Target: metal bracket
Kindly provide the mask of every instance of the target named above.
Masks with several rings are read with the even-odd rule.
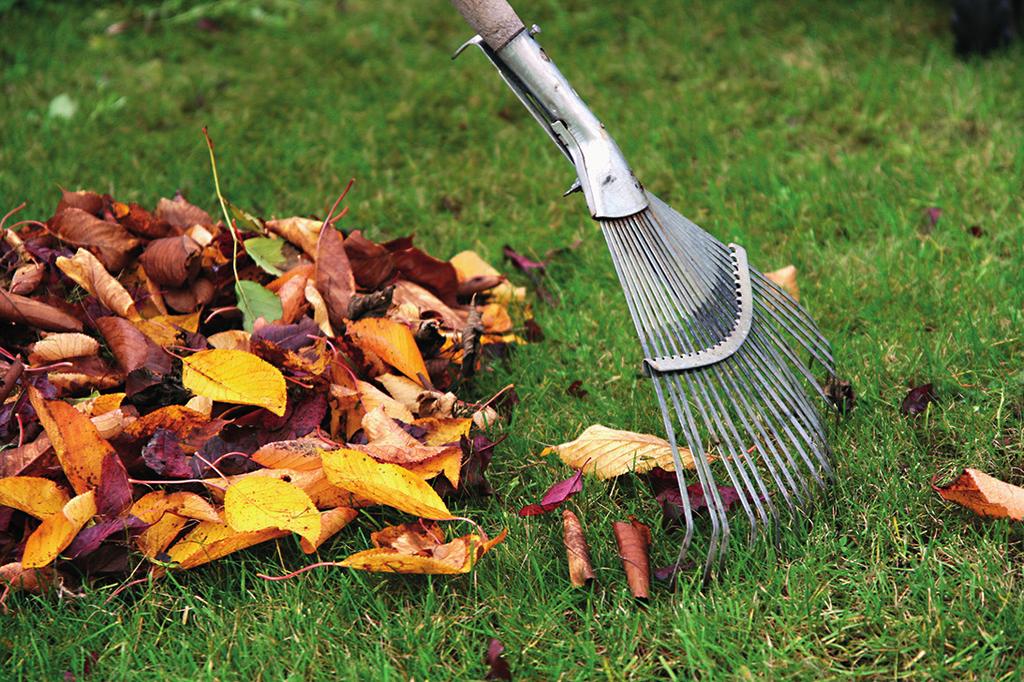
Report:
[[[708,348],[685,354],[644,359],[644,367],[647,372],[666,373],[684,371],[712,365],[722,361],[733,355],[745,341],[751,328],[753,316],[753,304],[749,265],[745,251],[740,245],[729,243],[733,265],[733,274],[738,312],[735,324],[729,334],[717,344]]]

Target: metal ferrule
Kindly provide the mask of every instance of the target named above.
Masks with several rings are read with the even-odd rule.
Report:
[[[635,214],[647,208],[648,203],[642,188],[613,139],[528,31],[523,30],[496,53],[477,37],[466,43],[477,45],[492,62],[508,85],[575,167],[579,180],[569,190],[582,189],[591,213],[595,218],[606,219],[620,218]]]

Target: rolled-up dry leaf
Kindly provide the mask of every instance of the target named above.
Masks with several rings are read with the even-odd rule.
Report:
[[[31,326],[47,331],[68,332],[80,332],[83,328],[81,321],[48,304],[15,294],[0,291],[0,319],[6,320]]]
[[[573,586],[582,587],[595,578],[589,555],[589,548],[580,522],[575,513],[569,510],[564,510],[562,515],[563,521],[563,538],[566,549],[570,580]]]
[[[618,521],[613,523],[613,528],[630,589],[636,599],[649,599],[650,575],[648,549],[650,542],[650,531],[648,527],[631,517],[629,522]]]
[[[197,274],[200,264],[198,257],[201,251],[200,245],[188,235],[181,235],[152,240],[148,245],[139,259],[150,279],[166,287],[180,288],[191,278]]]

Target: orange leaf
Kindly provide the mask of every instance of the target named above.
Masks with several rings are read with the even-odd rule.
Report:
[[[178,492],[154,491],[145,495],[135,502],[129,512],[146,523],[152,524],[141,532],[136,539],[136,545],[145,557],[152,558],[167,548],[184,527],[190,519],[219,523],[223,522],[220,516],[210,503],[195,493],[187,492]]]
[[[287,397],[285,380],[281,372],[272,365],[250,353],[234,350],[215,350],[199,351],[183,360],[182,384],[195,393],[215,401],[264,407],[277,416],[283,416],[286,408]]]
[[[365,318],[349,324],[346,331],[355,345],[364,350],[368,350],[399,371],[415,381],[420,382],[420,376],[427,377],[428,373],[421,354],[410,329],[404,325],[385,318]]]
[[[305,538],[300,539],[300,546],[305,553],[310,554],[314,552],[327,540],[348,525],[358,514],[357,510],[346,507],[338,507],[321,512],[321,533],[314,543]]]
[[[27,539],[21,563],[24,568],[36,568],[46,566],[53,562],[62,550],[68,546],[81,529],[97,512],[94,492],[90,490],[73,498],[65,504],[61,511],[47,518],[32,533]]]
[[[114,449],[100,434],[89,418],[70,405],[61,401],[46,401],[36,388],[29,386],[29,397],[52,444],[66,476],[76,493],[83,493],[99,485],[103,460],[106,455],[115,453]]]
[[[69,495],[64,489],[52,481],[44,478],[24,476],[14,476],[0,479],[0,507],[10,507],[26,513],[38,519],[45,519],[59,512],[69,500]]]
[[[245,477],[230,485],[225,494],[225,519],[235,531],[258,531],[270,528],[293,531],[312,543],[316,543],[321,533],[320,515],[309,496],[296,485],[272,477]]]
[[[483,555],[506,537],[508,530],[503,530],[501,534],[486,542],[478,535],[472,534],[458,538],[447,543],[430,545],[424,541],[427,537],[422,535],[410,541],[405,533],[397,533],[392,541],[394,545],[358,552],[343,560],[342,565],[350,568],[375,572],[410,574],[455,574],[468,573]]]
[[[1008,484],[978,470],[967,468],[955,481],[944,487],[935,487],[936,492],[944,499],[958,503],[981,516],[997,518],[1007,518],[1019,521],[1024,519],[1024,488]]]
[[[775,271],[765,273],[765,277],[780,287],[785,291],[795,300],[799,301],[799,290],[797,282],[797,271],[794,265],[789,265]]]
[[[328,480],[333,484],[377,503],[426,518],[439,519],[452,519],[452,515],[436,492],[417,475],[395,464],[379,463],[364,453],[347,448],[322,453],[323,468]]]
[[[33,593],[39,593],[58,579],[57,573],[51,568],[26,568],[19,561],[0,566],[0,588],[8,588]]]

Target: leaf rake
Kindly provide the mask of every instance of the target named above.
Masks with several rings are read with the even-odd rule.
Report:
[[[825,399],[821,386],[800,358],[801,351],[835,374],[830,347],[807,312],[785,292],[748,264],[746,252],[740,245],[722,243],[641,187],[618,147],[533,37],[537,27],[528,30],[505,0],[451,0],[477,34],[458,49],[456,56],[470,44],[480,48],[523,104],[576,169],[578,178],[566,194],[581,190],[604,235],[645,356],[644,371],[651,377],[673,454],[686,529],[676,566],[684,566],[694,535],[694,517],[677,443],[684,442],[693,453],[696,474],[709,509],[710,530],[703,574],[705,582],[722,567],[730,536],[730,520],[718,486],[732,485],[748,522],[751,542],[764,529],[778,539],[783,508],[792,516],[807,513],[817,489],[824,488],[832,473],[825,431],[812,395]]]

